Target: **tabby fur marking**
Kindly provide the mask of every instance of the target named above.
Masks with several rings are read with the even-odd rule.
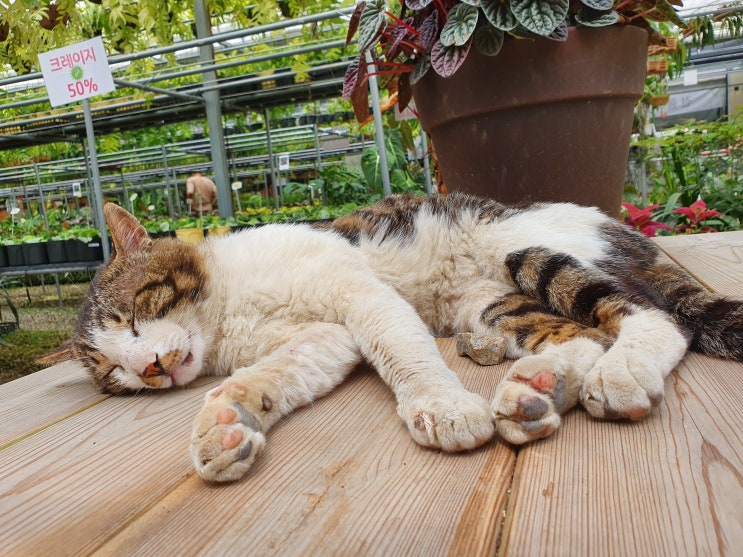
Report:
[[[656,247],[648,240],[595,209],[566,204],[536,204],[518,209],[462,193],[428,199],[410,195],[394,196],[323,226],[269,225],[192,245],[171,239],[151,240],[136,219],[114,204],[104,208],[114,246],[114,257],[95,274],[73,338],[44,362],[74,358],[81,362],[100,391],[118,394],[187,384],[201,374],[230,376],[209,393],[192,429],[191,454],[197,472],[206,480],[229,481],[243,477],[264,448],[266,431],[281,417],[331,391],[363,360],[370,362],[397,396],[398,412],[416,443],[450,452],[471,449],[489,441],[496,431],[510,443],[525,443],[553,434],[561,424],[561,415],[578,404],[599,419],[641,419],[663,400],[664,380],[690,348],[713,356],[743,360],[743,303],[711,294],[677,267],[660,261]],[[459,332],[501,335],[506,341],[507,357],[517,360],[499,385],[492,404],[465,389],[441,357],[433,338]]]

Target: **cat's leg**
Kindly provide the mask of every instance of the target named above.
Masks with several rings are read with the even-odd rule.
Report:
[[[394,392],[398,404],[397,411],[406,424],[413,439],[423,446],[450,451],[468,450],[481,445],[492,438],[494,430],[488,402],[479,395],[467,391],[455,373],[448,368],[433,338],[415,310],[390,287],[374,279],[372,284],[367,281],[348,286],[352,292],[363,292],[361,296],[350,297],[346,312],[346,323],[365,357]]]
[[[507,262],[512,278],[526,294],[539,298],[543,304],[556,313],[597,328],[616,338],[614,343],[586,374],[578,396],[581,403],[594,417],[640,419],[663,399],[664,379],[681,359],[688,348],[688,337],[670,316],[656,307],[640,292],[631,292],[619,282],[596,268],[581,263],[569,255],[552,252],[543,248],[531,248],[508,255]]]
[[[609,334],[550,313],[537,299],[517,293],[500,296],[481,310],[485,299],[482,294],[498,295],[490,291],[485,284],[473,292],[471,300],[465,297],[460,307],[458,329],[501,335],[506,341],[506,356],[516,360],[498,386],[491,406],[498,433],[509,442],[519,444],[545,437],[555,432],[561,423],[561,415],[576,405],[584,377],[614,340]],[[469,315],[470,322],[463,321]]]
[[[305,327],[293,336],[292,340],[259,360],[254,365],[237,370],[218,387],[207,393],[204,406],[194,421],[190,452],[197,472],[203,479],[215,481],[233,481],[243,477],[265,446],[265,434],[280,418],[326,394],[339,384],[362,359],[356,344],[345,326],[325,323],[315,323]]]

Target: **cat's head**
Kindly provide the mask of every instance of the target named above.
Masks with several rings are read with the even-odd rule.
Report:
[[[104,211],[114,247],[110,261],[99,269],[91,283],[87,299],[81,309],[73,338],[56,351],[38,361],[45,364],[71,359],[77,359],[89,372],[96,387],[103,392],[118,394],[149,388],[166,388],[191,382],[201,372],[209,342],[208,332],[203,329],[202,304],[207,277],[203,258],[195,246],[173,239],[150,239],[146,231],[132,215],[116,205],[106,204]]]

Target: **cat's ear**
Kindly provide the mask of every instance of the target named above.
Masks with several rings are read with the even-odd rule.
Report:
[[[35,363],[47,366],[74,359],[75,355],[74,354],[72,341],[67,341],[58,348],[52,351],[35,360]]]
[[[135,217],[119,206],[112,203],[107,203],[104,207],[105,218],[110,230],[115,250],[117,255],[124,256],[147,249],[151,245],[152,241],[149,237],[146,230]]]

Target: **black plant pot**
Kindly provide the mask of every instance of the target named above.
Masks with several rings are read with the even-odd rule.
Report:
[[[25,265],[41,265],[49,263],[46,247],[46,242],[40,242],[38,243],[34,243],[22,244],[23,256]]]
[[[65,247],[66,258],[68,262],[80,262],[80,253],[79,244],[83,243],[75,239],[69,239],[65,244],[64,249]]]
[[[9,265],[8,261],[8,257],[6,248],[4,245],[0,245],[0,268],[6,267]]]
[[[51,240],[46,243],[47,256],[49,263],[55,264],[64,263],[68,261],[66,245],[69,240]]]
[[[8,266],[13,267],[20,266],[24,266],[24,259],[23,254],[22,245],[7,245],[6,248],[8,260]]]
[[[101,261],[103,258],[103,252],[100,239],[95,239],[87,243],[78,241],[79,261],[87,262],[96,261]]]

